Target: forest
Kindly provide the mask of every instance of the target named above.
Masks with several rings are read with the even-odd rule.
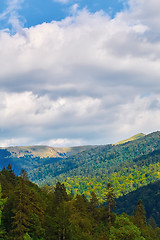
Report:
[[[96,194],[92,191],[88,200],[84,194],[77,194],[75,195],[67,193],[66,189],[63,183],[57,182],[54,188],[50,189],[46,187],[40,188],[35,184],[29,181],[27,173],[23,168],[20,175],[21,176],[16,176],[12,168],[11,163],[6,168],[4,167],[0,174],[1,189],[0,194],[0,239],[9,240],[145,240],[160,239],[160,229],[157,225],[153,217],[149,219],[146,218],[145,209],[142,200],[137,198],[135,207],[130,215],[124,212],[117,215],[116,200],[116,195],[113,187],[109,181],[106,185],[103,204],[99,202]]]
[[[90,200],[92,190],[95,192],[100,202],[102,203],[107,182],[111,182],[117,196],[118,197],[129,193],[141,187],[155,182],[160,179],[160,151],[159,147],[160,137],[160,132],[156,132],[142,137],[136,140],[114,145],[107,145],[101,146],[81,152],[73,156],[64,159],[54,160],[49,164],[29,170],[29,176],[30,180],[42,186],[47,184],[50,189],[54,188],[57,181],[64,183],[68,194],[84,194]]]

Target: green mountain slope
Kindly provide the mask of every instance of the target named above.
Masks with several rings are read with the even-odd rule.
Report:
[[[154,150],[159,149],[160,143],[160,132],[156,132],[134,141],[128,142],[124,144],[118,145],[111,145],[99,146],[93,149],[79,153],[74,156],[68,158],[64,160],[60,161],[61,169],[61,173],[63,173],[64,177],[69,176],[88,176],[92,177],[104,174],[108,175],[109,174],[126,162],[128,163],[134,161],[132,160],[140,156],[148,154]],[[39,180],[38,179],[38,174],[36,177],[36,172],[41,171],[39,172],[47,171],[47,177],[51,176],[51,178],[58,176],[60,172],[56,172],[56,165],[53,163],[49,164],[44,167],[34,170],[30,173],[31,179],[34,180],[34,173],[35,175],[35,179]],[[53,171],[54,168],[54,173]],[[41,175],[40,178],[41,180]]]
[[[116,145],[123,144],[127,142],[133,141],[141,138],[145,136],[146,135],[142,133],[138,133],[140,134],[137,134],[127,139],[120,141],[114,144]]]
[[[145,207],[147,220],[148,219],[151,217],[153,217],[156,221],[156,222],[160,227],[160,220],[159,216],[160,212],[160,181],[156,181],[155,183],[151,183],[146,186],[144,186],[124,196],[120,197],[116,200],[117,204],[117,213],[120,214],[124,212],[125,212],[130,215],[132,214],[134,210],[138,200],[141,199]]]
[[[85,151],[86,153],[91,150],[91,156],[94,148],[97,148],[96,152],[99,151],[104,148],[104,146],[100,146],[90,145],[92,146],[88,146],[66,147],[57,148],[59,147],[39,146],[19,146],[3,148],[0,148],[0,169],[4,168],[3,167],[8,165],[8,163],[11,163],[16,173],[18,174],[22,168],[25,168],[29,173],[29,171],[37,168],[40,167],[48,169],[48,167],[53,169],[53,167],[55,172],[57,167],[59,169],[56,175],[58,175],[61,173],[68,171],[70,169],[74,169],[72,168],[77,167],[77,163],[74,162],[74,165],[72,160],[70,161],[62,161],[62,159],[70,157]],[[43,176],[50,174],[53,170],[49,171],[47,170],[47,173],[44,173]],[[134,137],[132,137],[132,139],[136,139],[139,134]],[[78,165],[78,166],[81,165],[81,161]],[[108,146],[106,147],[105,145],[105,149],[109,147]],[[109,148],[112,146],[110,144]],[[86,159],[86,155],[85,158],[83,159]]]
[[[142,186],[160,179],[159,171],[160,173],[160,132],[156,132],[143,136],[142,133],[131,138],[124,143],[113,145],[89,146],[69,148],[50,148],[45,146],[23,147],[0,149],[0,162],[1,166],[10,162],[17,173],[21,168],[25,168],[27,170],[30,180],[41,185],[51,185],[51,188],[58,181],[64,182],[68,192],[74,194],[78,193],[85,194],[89,199],[91,191],[95,191],[100,200],[103,201],[103,195],[108,181],[110,181],[114,187],[117,195],[118,196],[128,193]]]
[[[109,180],[112,183],[116,191],[117,196],[120,196],[136,189],[151,182],[153,182],[160,178],[159,174],[160,168],[159,161],[160,163],[160,132],[156,132],[135,140],[119,145],[112,145],[100,146],[77,154],[73,156],[55,163],[47,164],[45,166],[37,168],[29,172],[30,179],[39,184],[46,184],[54,185],[57,180],[64,182],[67,188],[68,192],[75,193],[83,193],[89,197],[92,190],[96,192],[97,196],[102,200],[106,185]]]
[[[28,172],[33,169],[48,164],[57,162],[64,158],[66,158],[70,156],[72,156],[80,152],[93,148],[97,147],[95,146],[82,146],[72,147],[60,148],[56,148],[45,146],[27,146],[25,147],[20,146],[16,147],[0,148],[0,168],[1,170],[4,166],[6,167],[10,162],[16,174],[19,174],[21,169],[23,168],[27,170]]]

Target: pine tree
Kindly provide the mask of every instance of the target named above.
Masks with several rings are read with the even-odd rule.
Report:
[[[5,232],[3,227],[2,224],[2,213],[4,206],[5,201],[6,203],[6,199],[2,199],[1,184],[0,187],[0,240],[2,238]]]
[[[146,220],[145,211],[142,201],[143,200],[139,200],[135,209],[133,213],[134,221],[135,224],[140,228],[142,228],[146,226]]]
[[[116,196],[114,192],[114,188],[112,187],[110,181],[107,185],[107,188],[104,196],[106,203],[107,201],[108,216],[108,220],[109,224],[111,224],[112,216],[112,210],[114,207],[114,209],[116,208],[116,204],[115,200],[114,200]]]
[[[24,169],[22,169],[21,172],[20,176],[25,180],[23,181],[29,181],[28,175],[26,170]]]
[[[41,205],[40,201],[37,197],[37,195],[33,188],[32,189],[30,185],[28,185],[29,183],[28,179],[26,183],[25,178],[20,177],[19,179],[19,183],[16,188],[15,191],[15,197],[14,202],[15,200],[15,206],[13,211],[14,215],[13,220],[13,229],[11,232],[12,237],[13,235],[13,239],[19,240],[23,240],[27,232],[32,238],[32,234],[34,237],[35,231],[37,236],[39,236],[43,235],[43,230],[41,227],[41,223],[43,219],[43,208]],[[35,222],[37,223],[37,226],[34,226]]]
[[[57,205],[57,206],[63,202],[63,201],[67,201],[69,200],[66,190],[65,186],[59,182],[57,182],[54,190],[55,201],[55,205]]]
[[[29,198],[30,191],[29,190],[25,184],[24,180],[21,177],[19,180],[19,183],[15,191],[15,199],[16,203],[15,208],[13,211],[14,212],[13,223],[13,232],[12,230],[13,239],[18,240],[23,240],[25,235],[29,230],[30,224],[30,219],[29,219],[31,211],[31,206],[30,202],[28,198]]]
[[[155,220],[151,215],[148,220],[148,224],[154,229],[158,228],[157,227],[157,225]]]
[[[94,219],[97,220],[98,220],[98,205],[99,207],[98,199],[95,193],[93,192],[91,192],[91,198],[89,204],[89,211]]]

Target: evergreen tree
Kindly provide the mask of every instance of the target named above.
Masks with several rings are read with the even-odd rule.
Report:
[[[30,217],[29,219],[31,212],[31,205],[29,200],[29,196],[30,192],[26,185],[25,184],[24,180],[21,178],[19,179],[19,183],[15,191],[15,209],[13,210],[14,214],[13,220],[14,218],[13,225],[13,229],[12,233],[13,239],[18,240],[24,240],[24,237],[29,230],[30,226]]]
[[[57,206],[63,202],[63,201],[67,201],[69,200],[66,190],[65,186],[59,182],[57,182],[54,190],[54,198],[55,196],[54,201],[56,206],[57,204]]]
[[[148,224],[154,229],[158,228],[157,227],[157,225],[155,220],[151,215],[148,220]]]
[[[146,221],[145,210],[143,205],[142,200],[139,200],[135,209],[133,213],[134,221],[134,223],[140,228],[144,228],[142,227],[146,226]]]
[[[12,165],[9,163],[7,167],[7,169],[10,173],[14,173],[13,168],[12,170]]]
[[[97,215],[99,215],[98,212],[98,208],[99,204],[98,199],[95,193],[93,192],[91,192],[91,196],[89,204],[89,211],[94,219],[97,220],[98,220],[99,216]]]
[[[104,198],[105,198],[105,200],[107,203],[108,216],[108,220],[109,224],[111,224],[112,218],[112,209],[115,209],[116,208],[116,204],[115,200],[114,200],[116,196],[114,192],[114,188],[112,187],[110,181],[107,185],[107,187]]]
[[[13,222],[13,228],[10,234],[13,238],[14,239],[19,240],[23,240],[27,232],[31,237],[35,235],[36,232],[37,237],[39,236],[43,236],[44,231],[41,227],[41,223],[43,219],[43,207],[40,202],[35,191],[28,185],[26,185],[30,183],[23,180],[27,178],[25,178],[19,177],[19,182],[15,190],[14,195],[15,193],[15,197],[14,201],[15,201],[13,212],[14,213]]]
[[[24,169],[22,169],[21,172],[20,176],[22,177],[24,181],[29,181],[28,175],[26,170]]]
[[[2,199],[2,195],[1,186],[0,184],[0,239],[2,239],[4,235],[5,232],[3,227],[2,224],[2,213],[4,206],[5,201],[6,203],[6,199]]]

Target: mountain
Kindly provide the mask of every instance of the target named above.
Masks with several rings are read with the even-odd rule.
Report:
[[[123,144],[127,142],[133,141],[141,138],[145,136],[146,135],[142,133],[138,133],[140,134],[137,134],[127,139],[120,141],[114,144],[116,145]]]
[[[80,176],[84,177],[84,175],[88,175],[92,177],[104,174],[108,175],[109,174],[126,163],[134,162],[133,160],[141,156],[146,155],[155,150],[159,149],[160,143],[160,132],[153,133],[133,141],[130,141],[126,143],[117,145],[111,145],[97,146],[96,148],[87,150],[79,153],[73,156],[71,156],[66,159],[62,159],[59,164],[61,165],[61,171],[56,172],[57,163],[53,163],[46,165],[44,170],[48,172],[47,177],[51,174],[52,178],[57,176],[61,174],[67,174],[67,176]],[[32,173],[36,173],[37,170],[43,172],[43,167],[32,171]],[[52,172],[53,170],[54,168],[54,172]]]
[[[57,158],[68,157],[72,155],[74,155],[80,152],[96,147],[97,146],[89,146],[89,145],[87,146],[68,147],[58,147],[40,146],[18,146],[14,147],[0,148],[1,149],[6,149],[9,153],[10,151],[12,158],[16,157],[21,158],[19,157],[29,156],[32,158],[36,157],[45,158],[49,157],[50,158]]]
[[[118,144],[112,144],[96,146],[89,146],[69,148],[50,148],[45,146],[23,147],[0,149],[0,153],[1,159],[0,166],[6,165],[10,162],[13,167],[16,171],[16,174],[20,172],[21,168],[25,168],[27,170],[30,180],[40,185],[50,185],[50,189],[58,181],[64,182],[67,189],[68,193],[77,194],[75,193],[85,194],[89,199],[91,191],[94,191],[102,202],[106,186],[109,180],[115,189],[117,197],[128,193],[135,190],[140,187],[160,179],[159,171],[160,173],[160,132],[158,131],[147,135],[139,134]]]
[[[0,169],[7,166],[10,162],[16,174],[19,174],[22,168],[23,168],[29,172],[31,170],[38,167],[43,166],[47,164],[54,163],[57,161],[59,161],[63,158],[68,158],[66,157],[72,156],[80,152],[93,148],[97,147],[95,146],[91,146],[87,145],[89,146],[66,147],[57,147],[55,148],[47,146],[18,146],[12,147],[0,148]]]
[[[34,169],[29,172],[29,176],[31,180],[41,185],[48,184],[52,186],[58,181],[64,182],[68,192],[75,194],[78,193],[82,194],[83,193],[88,197],[90,197],[90,192],[94,191],[102,202],[103,196],[108,181],[110,181],[115,189],[117,197],[130,192],[142,186],[149,184],[150,182],[154,182],[160,178],[159,171],[160,173],[160,132],[155,132],[133,141],[129,141],[123,144],[98,146],[94,149],[90,149],[69,157]]]

